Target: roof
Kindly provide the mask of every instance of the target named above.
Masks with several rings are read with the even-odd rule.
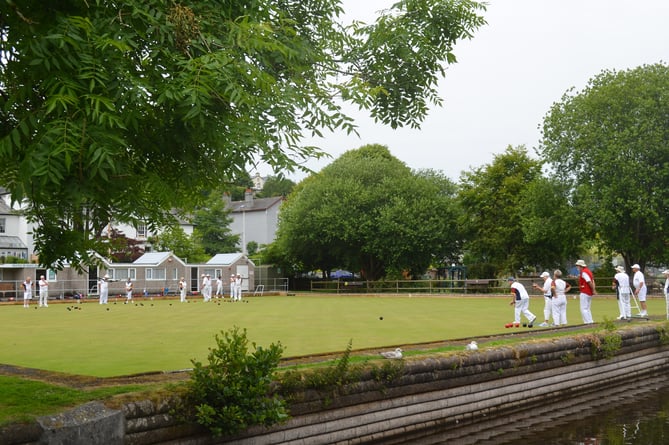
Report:
[[[160,264],[169,258],[173,254],[170,252],[148,252],[143,255],[133,262],[133,264],[140,265],[155,265]]]
[[[0,214],[15,214],[15,212],[7,205],[3,199],[0,199]]]
[[[23,243],[19,237],[13,236],[0,235],[0,248],[24,249],[27,250],[27,246]]]
[[[245,201],[235,201],[230,203],[232,213],[250,212],[257,211],[264,211],[280,203],[285,199],[280,196],[279,197],[261,198],[254,198],[251,202]]]
[[[223,254],[217,254],[210,259],[206,264],[209,265],[228,265],[233,264],[239,260],[243,257],[243,253],[227,253]]]

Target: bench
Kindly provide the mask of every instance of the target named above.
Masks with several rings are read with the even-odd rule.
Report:
[[[3,299],[9,294],[10,297],[15,297],[16,295],[16,291],[14,283],[10,282],[0,282],[0,295],[1,293]]]

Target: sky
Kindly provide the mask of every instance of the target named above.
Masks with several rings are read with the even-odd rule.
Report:
[[[358,126],[359,136],[325,132],[325,138],[305,142],[319,146],[332,157],[308,162],[306,166],[317,172],[346,151],[368,144],[385,144],[394,156],[413,169],[429,168],[440,171],[457,182],[462,172],[489,164],[510,145],[515,147],[523,145],[533,154],[541,139],[540,126],[551,105],[572,87],[582,91],[589,80],[604,70],[624,70],[642,65],[669,61],[669,0],[489,0],[483,15],[487,23],[477,30],[472,39],[458,42],[453,51],[459,62],[449,66],[438,88],[444,103],[441,107],[432,108],[420,129],[392,129],[374,121],[355,109],[346,108]],[[354,19],[372,23],[378,12],[391,6],[396,0],[342,0],[346,21]],[[306,175],[299,173],[288,177],[297,182]],[[259,171],[262,176],[273,173],[261,167]]]

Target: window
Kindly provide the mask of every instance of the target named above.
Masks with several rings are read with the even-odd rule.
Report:
[[[136,278],[136,269],[132,268],[127,269],[116,269],[110,270],[110,276],[115,279],[120,281],[124,281],[130,278],[133,280]]]
[[[48,281],[52,282],[56,281],[57,277],[56,272],[57,271],[48,269],[46,274],[47,278]]]
[[[179,272],[178,268],[174,268],[173,271],[173,280],[179,280],[179,277],[178,272]]]
[[[5,233],[6,231],[6,218],[0,218],[0,233]]]
[[[147,268],[145,272],[146,280],[165,280],[166,276],[166,270],[164,269],[155,269]]]
[[[137,237],[140,238],[146,238],[147,236],[147,229],[146,224],[138,224],[136,228],[137,232]]]

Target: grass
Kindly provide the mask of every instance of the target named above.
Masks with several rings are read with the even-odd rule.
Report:
[[[0,376],[0,425],[12,422],[26,422],[37,416],[46,415],[70,407],[93,400],[105,399],[115,395],[146,389],[146,387],[138,385],[130,385],[98,388],[88,391],[74,389],[16,377]]]
[[[355,349],[386,348],[397,345],[445,340],[462,339],[462,346],[448,346],[427,351],[407,351],[407,355],[414,353],[439,353],[463,349],[468,337],[509,333],[503,326],[514,318],[508,297],[323,296],[301,295],[286,297],[251,297],[248,303],[204,303],[196,299],[185,305],[173,300],[143,300],[131,305],[124,305],[122,300],[105,306],[90,302],[75,308],[72,303],[51,304],[49,308],[25,309],[20,305],[0,306],[0,332],[3,342],[0,352],[0,363],[87,376],[105,377],[190,368],[192,359],[206,363],[208,348],[215,345],[214,335],[235,326],[246,328],[251,341],[263,346],[280,341],[285,347],[284,357],[344,351],[351,340],[353,348],[352,363],[363,362],[371,358],[355,356]],[[117,394],[146,390],[146,385],[120,386],[81,390],[14,377],[0,376],[0,425],[54,412],[88,401],[105,399]],[[619,314],[615,298],[595,298],[592,309],[597,322],[614,319]],[[568,317],[572,325],[580,323],[578,302],[569,298]],[[543,318],[543,299],[533,296],[530,309],[539,319]],[[665,300],[652,299],[648,301],[650,314],[662,314]],[[509,343],[514,340],[491,340],[482,347]],[[555,332],[543,334],[535,328],[536,338],[556,336]]]
[[[281,342],[285,347],[284,357],[342,351],[352,339],[353,350],[460,338],[464,340],[471,336],[492,335],[509,331],[502,326],[513,319],[513,310],[507,297],[436,297],[302,296],[280,297],[250,297],[248,303],[184,303],[172,300],[141,301],[134,305],[85,303],[81,310],[73,309],[71,304],[51,304],[49,308],[25,309],[19,305],[0,307],[0,333],[4,339],[0,354],[0,363],[75,374],[104,377],[159,371],[170,371],[192,367],[191,359],[205,362],[209,346],[214,346],[214,335],[235,326],[246,328],[250,340],[260,345]],[[596,322],[617,317],[617,302],[612,298],[598,298],[592,304]],[[580,322],[578,302],[570,299],[568,306],[568,318],[572,325]],[[530,308],[541,320],[543,311],[543,300],[534,296]],[[650,313],[660,313],[664,302],[650,300]]]

